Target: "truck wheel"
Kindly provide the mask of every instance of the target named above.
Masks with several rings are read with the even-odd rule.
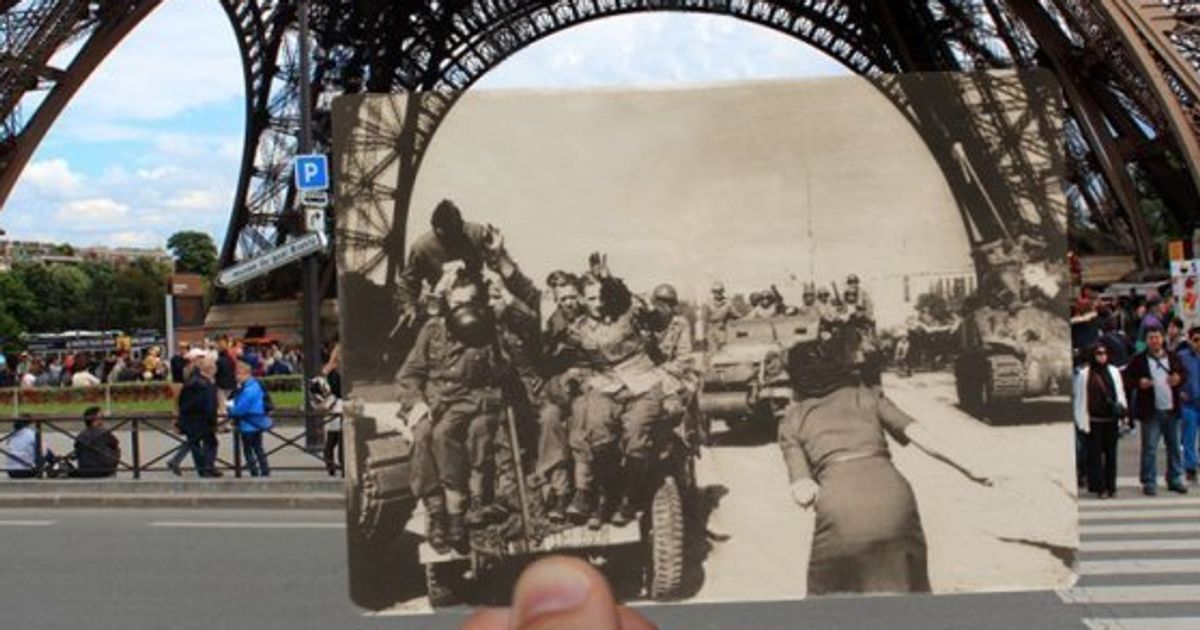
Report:
[[[650,512],[650,574],[649,595],[655,600],[662,601],[679,597],[684,575],[685,534],[683,504],[678,485],[674,477],[666,476],[654,496]]]
[[[441,608],[453,606],[462,603],[462,591],[464,580],[458,563],[451,562],[449,563],[433,563],[424,565],[426,578],[427,594],[430,604],[434,608]]]

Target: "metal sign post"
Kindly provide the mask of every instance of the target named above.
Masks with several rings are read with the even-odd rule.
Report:
[[[317,451],[323,446],[324,438],[321,420],[312,414],[314,403],[306,383],[317,375],[321,368],[321,354],[320,307],[321,301],[319,259],[313,255],[308,255],[303,262],[303,303],[302,308],[304,388],[306,417],[305,446],[311,451]],[[311,156],[312,134],[311,45],[309,27],[309,0],[298,0],[300,75],[299,85],[300,115],[301,130],[298,145],[300,156],[296,163],[297,171],[297,189],[327,191],[330,179],[327,159],[323,156]],[[324,238],[323,231],[318,233]]]

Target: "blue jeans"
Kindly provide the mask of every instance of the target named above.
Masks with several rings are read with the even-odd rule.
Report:
[[[1160,437],[1164,439],[1167,453],[1167,471],[1166,478],[1169,486],[1182,485],[1182,472],[1179,432],[1180,419],[1171,411],[1156,411],[1152,419],[1142,421],[1141,440],[1141,470],[1140,479],[1144,488],[1152,489],[1156,487],[1157,475],[1157,450]]]
[[[263,448],[263,433],[257,432],[244,432],[240,434],[242,452],[248,469],[252,477],[266,477],[270,474],[267,458]]]
[[[1190,472],[1195,472],[1197,468],[1198,425],[1200,425],[1200,407],[1195,407],[1191,404],[1185,404],[1182,410],[1182,454],[1183,468]]]

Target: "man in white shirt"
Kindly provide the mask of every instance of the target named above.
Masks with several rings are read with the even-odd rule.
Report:
[[[13,425],[13,433],[6,439],[4,449],[6,453],[6,469],[9,477],[13,479],[36,478],[38,461],[36,445],[37,441],[36,434],[28,420],[17,420]]]
[[[1165,442],[1167,461],[1166,481],[1170,491],[1182,494],[1189,492],[1183,483],[1181,442],[1179,438],[1179,422],[1182,398],[1180,389],[1190,376],[1177,356],[1165,347],[1166,338],[1161,327],[1151,326],[1146,329],[1147,349],[1133,357],[1124,374],[1127,388],[1137,391],[1132,411],[1141,424],[1142,444],[1140,481],[1145,495],[1156,496],[1157,474],[1156,455],[1160,439]]]

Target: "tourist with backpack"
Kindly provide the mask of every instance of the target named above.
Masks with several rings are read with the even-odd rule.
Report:
[[[263,434],[274,425],[269,415],[274,408],[264,386],[252,376],[252,369],[249,364],[239,361],[236,365],[236,379],[237,385],[232,395],[229,416],[235,422],[240,439],[242,453],[251,476],[256,477],[268,477],[270,472],[266,454],[263,447]]]

